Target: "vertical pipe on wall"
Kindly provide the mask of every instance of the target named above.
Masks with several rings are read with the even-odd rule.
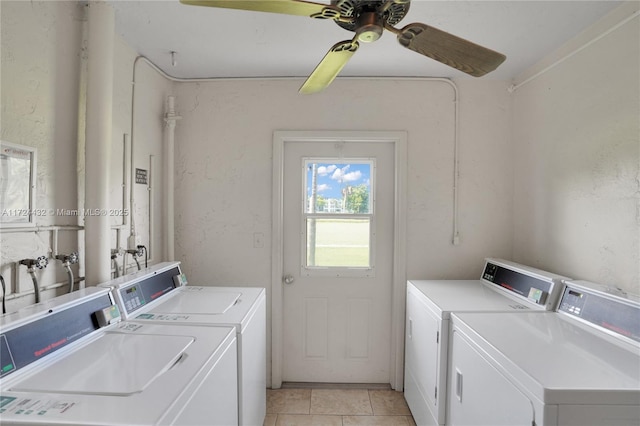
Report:
[[[130,152],[129,157],[129,164],[130,170],[129,177],[129,206],[131,218],[130,219],[130,234],[127,249],[134,249],[137,244],[136,237],[137,236],[135,224],[135,212],[134,193],[135,195],[134,187],[135,183],[134,144],[134,132],[135,110],[135,73],[137,61],[139,57],[134,60],[133,69],[131,111],[131,118],[129,148]]]
[[[154,248],[154,238],[155,218],[154,214],[155,210],[154,207],[155,201],[154,192],[155,188],[153,183],[155,167],[155,156],[150,154],[149,159],[149,163],[148,184],[147,188],[148,192],[148,244],[147,251],[149,260],[153,259],[155,253]]]
[[[85,180],[85,207],[89,213],[85,217],[85,247],[86,281],[87,285],[94,285],[110,279],[110,233],[109,216],[100,213],[108,210],[110,152],[112,120],[114,13],[110,5],[103,1],[93,1],[88,3],[88,59],[86,115]]]
[[[130,162],[129,155],[130,152],[129,147],[129,135],[125,133],[123,136],[123,153],[122,176],[122,209],[123,207],[122,224],[115,227],[116,233],[116,249],[120,250],[123,246],[122,234],[127,229],[128,223],[128,217],[131,213],[128,203],[129,198],[127,193],[128,189],[129,175],[128,177],[129,163]],[[126,275],[127,259],[127,254],[126,250],[128,248],[128,241],[124,248],[125,250],[123,254],[123,275]]]
[[[51,257],[56,258],[54,257],[58,255],[58,231],[59,230],[55,229],[51,231],[51,235],[52,245],[51,243],[52,249],[51,247],[52,254],[51,252]]]
[[[175,107],[175,97],[170,95],[167,99],[167,108],[165,116],[166,129],[165,160],[164,186],[166,195],[165,200],[165,207],[164,226],[165,230],[164,249],[164,254],[165,260],[170,261],[175,259],[174,207],[174,159],[176,121],[182,118],[176,114]]]
[[[128,173],[130,158],[128,158],[129,152],[129,135],[124,133],[123,138],[123,165],[122,176],[123,174],[122,183],[122,202],[123,206],[122,225],[124,226],[128,225],[128,217],[130,213],[130,207],[128,204],[127,187],[128,189],[128,180],[129,178]]]
[[[77,148],[76,152],[77,192],[77,201],[76,208],[78,212],[84,211],[85,203],[85,192],[86,184],[85,180],[86,170],[85,156],[86,140],[86,108],[79,107],[77,113]],[[78,214],[76,225],[82,230],[76,234],[78,252],[82,254],[78,263],[78,276],[82,277],[86,276],[86,258],[84,225],[85,223],[83,214]],[[86,49],[81,49],[80,62],[79,78],[77,83],[79,88],[77,102],[79,106],[86,105],[87,71],[87,53]],[[85,13],[81,28],[82,32],[81,38],[83,47],[88,39],[87,7],[83,7]],[[79,280],[79,288],[85,288],[85,280]]]
[[[459,180],[460,176],[459,165],[459,95],[457,86],[449,80],[442,80],[447,82],[452,88],[454,95],[454,139],[453,180],[453,228],[452,245],[460,245],[460,238],[458,226],[459,194]]]

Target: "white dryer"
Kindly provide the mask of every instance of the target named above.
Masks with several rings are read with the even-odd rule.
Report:
[[[447,378],[450,318],[452,312],[486,312],[499,311],[520,312],[543,311],[554,308],[561,290],[564,277],[501,259],[486,259],[480,280],[412,280],[407,283],[405,353],[405,385],[404,396],[418,426],[433,425],[444,425],[446,421]]]
[[[140,425],[194,425],[212,424],[223,426],[237,424],[236,365],[236,346],[234,328],[160,326],[156,324],[121,321],[118,309],[108,289],[90,288],[27,310],[0,318],[0,424],[5,425]]]
[[[239,424],[245,426],[262,426],[266,412],[266,302],[265,289],[256,287],[209,287],[186,285],[186,278],[181,271],[179,262],[166,262],[100,285],[114,289],[114,295],[125,319],[138,321],[177,325],[193,325],[234,327],[237,333],[238,351],[238,378]]]
[[[640,303],[593,289],[590,283],[568,281],[558,311],[535,314],[485,313],[457,313],[452,316],[452,324],[449,398],[447,423],[451,425],[568,426],[637,426],[640,422]]]

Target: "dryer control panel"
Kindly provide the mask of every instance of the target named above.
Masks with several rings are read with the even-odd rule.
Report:
[[[640,303],[623,297],[612,295],[578,284],[568,283],[558,307],[558,311],[579,319],[591,325],[635,342],[640,343]]]
[[[501,265],[497,262],[487,261],[482,277],[483,280],[499,287],[511,293],[542,306],[552,302],[549,297],[553,291],[555,283],[551,278],[544,278],[532,273],[530,274],[523,270],[522,271],[512,268],[507,265]]]

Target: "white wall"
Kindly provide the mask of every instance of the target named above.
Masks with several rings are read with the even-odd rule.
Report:
[[[45,211],[61,209],[75,210],[83,207],[85,173],[92,173],[84,168],[85,83],[86,63],[85,11],[81,3],[73,1],[1,1],[0,5],[1,25],[1,96],[0,138],[5,141],[37,148],[37,188],[36,207]],[[145,64],[139,64],[138,68],[135,167],[148,169],[149,155],[157,155],[157,174],[154,178],[155,210],[158,214],[153,233],[158,236],[151,250],[156,262],[161,254],[162,153],[164,99],[170,92],[171,84]],[[33,303],[33,285],[23,265],[16,269],[15,262],[25,258],[53,255],[53,233],[49,231],[9,233],[5,230],[0,230],[0,271],[8,286],[8,312]],[[114,46],[114,79],[113,138],[110,165],[110,208],[122,209],[122,141],[124,133],[130,134],[132,66],[136,53],[117,36]],[[49,267],[36,273],[41,286],[48,288],[41,296],[45,299],[67,291],[66,274],[60,262],[50,258]],[[84,275],[83,231],[61,231],[58,235],[58,252],[63,254],[79,249],[81,263],[72,267],[76,277]],[[135,212],[142,243],[148,247],[148,192],[145,186],[137,184]],[[36,226],[83,225],[82,217],[46,213],[37,217]],[[113,216],[112,225],[122,224],[122,217]],[[128,226],[123,232],[123,245],[129,233]],[[113,230],[111,246],[115,248],[116,234]]]
[[[640,294],[640,86],[640,19],[635,18],[520,88],[513,94],[513,141],[515,174],[514,213],[514,259],[575,278],[590,280]],[[639,3],[623,5],[600,23],[572,41],[528,73],[532,76],[536,71],[599,36],[637,10]]]

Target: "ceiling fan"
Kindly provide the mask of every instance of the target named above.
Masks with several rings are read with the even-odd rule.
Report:
[[[380,37],[385,29],[397,35],[398,41],[404,47],[473,76],[480,77],[494,70],[506,59],[504,55],[448,33],[422,23],[412,23],[401,29],[393,27],[404,18],[410,8],[410,0],[331,0],[331,4],[325,4],[298,0],[179,0],[184,4],[305,16],[318,19],[330,19],[343,28],[356,33],[352,39],[339,42],[332,47],[298,91],[304,94],[316,93],[326,88],[337,76],[359,47],[359,42],[374,42]]]

